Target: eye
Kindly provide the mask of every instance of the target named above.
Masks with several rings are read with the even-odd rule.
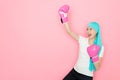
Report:
[[[89,29],[92,30],[92,28]]]
[[[88,31],[88,27],[86,30]]]

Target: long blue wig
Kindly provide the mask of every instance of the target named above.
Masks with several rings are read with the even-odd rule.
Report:
[[[100,29],[100,25],[96,22],[90,22],[88,25],[88,27],[93,28],[96,32],[96,37],[94,41],[94,45],[95,44],[100,46],[100,50],[98,54],[99,55],[101,51],[102,45],[101,34]],[[89,70],[91,71],[95,70],[93,71],[96,71],[96,69],[91,59],[90,58]]]

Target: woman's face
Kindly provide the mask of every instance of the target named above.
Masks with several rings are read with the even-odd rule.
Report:
[[[91,38],[95,38],[96,36],[96,32],[93,28],[87,27],[86,31],[87,30],[88,37]]]

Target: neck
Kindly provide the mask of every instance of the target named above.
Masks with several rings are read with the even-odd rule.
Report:
[[[89,38],[90,41],[94,41],[95,40],[95,36],[94,38]]]
[[[95,37],[91,38],[89,38],[89,44],[93,44],[95,39]]]

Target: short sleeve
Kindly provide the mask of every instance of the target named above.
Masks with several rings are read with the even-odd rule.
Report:
[[[103,57],[104,53],[104,46],[102,46],[101,53],[100,51],[99,57]]]

